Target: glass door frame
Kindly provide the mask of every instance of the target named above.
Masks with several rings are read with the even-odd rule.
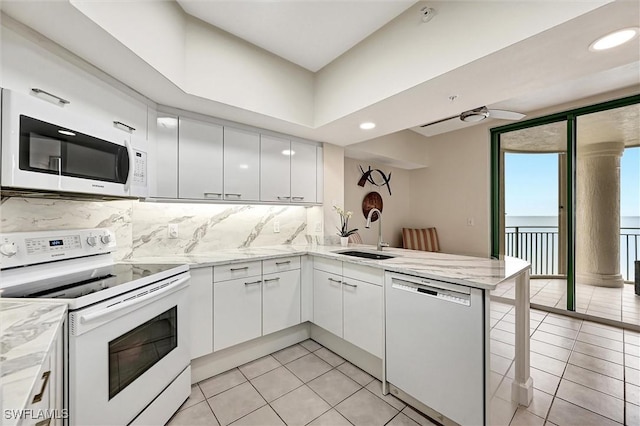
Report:
[[[575,287],[575,250],[576,232],[575,195],[577,148],[577,120],[579,116],[640,103],[640,94],[625,97],[531,119],[490,129],[491,137],[491,196],[491,256],[495,258],[502,258],[504,251],[504,241],[502,237],[504,230],[504,216],[501,209],[502,199],[501,176],[504,166],[500,143],[500,136],[505,133],[543,125],[566,121],[567,125],[566,175],[565,179],[567,200],[566,212],[567,218],[567,256],[566,260],[567,290],[567,310],[575,311],[576,298]]]

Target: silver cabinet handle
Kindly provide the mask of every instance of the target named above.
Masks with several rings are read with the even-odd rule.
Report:
[[[267,282],[275,281],[279,281],[280,279],[280,277],[275,277],[277,278],[272,278],[266,279],[264,280],[265,284]]]
[[[113,121],[113,123],[116,128],[121,128],[119,129],[124,130],[130,133],[132,133],[137,129],[124,123],[119,121]]]
[[[356,288],[358,286],[355,284],[351,284],[343,281],[342,284],[346,285],[350,287]]]
[[[288,196],[277,196],[277,199],[280,200],[289,200],[292,198]]]
[[[51,93],[38,88],[32,88],[31,90],[37,95],[43,94],[53,98],[57,100],[57,102],[63,105],[70,104],[70,101],[67,100]]]
[[[343,282],[342,281],[334,279],[335,278],[328,278],[329,281],[339,283],[339,284]]]
[[[244,285],[246,286],[258,284],[262,283],[262,280],[256,280],[258,281],[249,282],[245,282]]]
[[[303,196],[295,196],[291,197],[293,199],[291,200],[296,200],[300,201],[304,200],[305,197]]]
[[[203,193],[205,198],[214,197],[220,198],[222,195],[222,193],[210,192],[205,192]]]
[[[247,270],[250,268],[247,266],[243,267],[237,268],[230,268],[230,271],[236,271]]]
[[[227,193],[226,192],[225,197],[229,196],[233,196],[239,198],[243,195],[239,193]]]
[[[289,259],[288,261],[276,262],[275,261],[275,265],[281,265],[290,264],[291,262]]]

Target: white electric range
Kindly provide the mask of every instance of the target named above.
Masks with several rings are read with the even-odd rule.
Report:
[[[67,302],[69,311],[65,327],[65,370],[64,374],[65,406],[69,413],[68,424],[75,425],[164,424],[190,394],[190,362],[187,294],[190,276],[187,265],[166,265],[126,264],[114,262],[112,254],[116,247],[115,235],[107,229],[74,230],[0,234],[0,289],[2,297],[48,299]]]

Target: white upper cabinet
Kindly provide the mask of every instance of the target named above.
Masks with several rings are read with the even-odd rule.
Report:
[[[202,121],[198,121],[187,118],[181,117],[179,121],[179,149],[178,162],[179,166],[178,193],[179,198],[188,199],[200,199],[223,200],[223,130],[222,126]]]
[[[261,151],[260,201],[289,202],[291,198],[291,177],[290,173],[291,161],[291,142],[287,139],[264,135],[260,135]]]
[[[224,127],[224,199],[230,201],[258,201],[260,197],[260,138],[259,133],[227,127]]]
[[[159,112],[156,120],[155,143],[153,147],[149,152],[150,159],[149,163],[150,167],[149,194],[152,197],[173,199],[178,198],[178,117],[170,114]]]
[[[316,145],[309,144],[295,141],[292,141],[290,150],[291,160],[291,201],[295,203],[315,203],[317,199],[316,196],[316,169],[317,165],[316,156]]]

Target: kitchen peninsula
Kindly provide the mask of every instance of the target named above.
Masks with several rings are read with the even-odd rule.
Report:
[[[353,358],[351,349],[341,352],[341,341],[350,341],[382,361],[378,364],[363,361],[359,366],[385,382],[389,361],[384,345],[384,333],[361,328],[349,338],[347,306],[350,291],[361,291],[369,287],[378,290],[379,299],[365,299],[380,301],[381,328],[385,329],[384,306],[388,301],[392,277],[404,277],[427,283],[441,283],[445,286],[464,288],[479,292],[483,306],[482,317],[478,322],[484,349],[480,357],[485,366],[480,373],[484,389],[485,413],[490,413],[489,376],[489,291],[508,279],[516,279],[516,324],[515,369],[512,387],[512,399],[525,407],[531,402],[533,389],[529,365],[529,263],[510,257],[500,260],[391,248],[379,252],[372,246],[352,245],[348,247],[312,245],[279,245],[256,248],[223,250],[208,254],[142,258],[137,260],[147,262],[182,262],[190,264],[192,275],[192,291],[203,298],[202,287],[212,288],[210,297],[222,304],[214,294],[219,285],[232,282],[230,278],[237,279],[242,291],[256,284],[264,285],[263,296],[266,302],[269,281],[281,280],[274,271],[290,271],[299,268],[300,284],[300,320],[296,324],[308,321],[312,324],[310,336],[357,365],[359,360]],[[197,353],[192,361],[193,383],[222,372],[274,350],[275,346],[268,346],[263,352],[255,348],[270,337],[264,328],[261,334],[249,335],[241,342],[235,341],[231,344],[210,343],[212,349]],[[335,321],[343,311],[326,316],[325,300],[333,300],[334,304],[344,303],[344,323]],[[322,281],[344,287],[337,299],[325,299]],[[387,255],[391,258],[379,260],[350,256],[340,253],[347,251]],[[201,333],[204,325],[198,318],[210,318],[193,311],[192,320],[196,318],[196,326]],[[376,314],[358,312],[367,318],[362,321],[376,323]],[[354,334],[380,337],[379,343],[364,340]],[[268,305],[262,305],[262,326],[266,327]],[[288,345],[307,338],[309,334],[293,336]],[[204,284],[198,282],[199,271],[206,272]],[[447,419],[450,412],[430,412],[435,419],[442,413]],[[241,323],[243,328],[246,315],[229,323]],[[218,339],[219,332],[216,328],[212,341]],[[461,358],[459,353],[450,355],[455,359]],[[428,407],[430,401],[419,401]],[[386,334],[392,333],[387,323]],[[366,286],[370,282],[378,286]],[[219,305],[214,303],[214,312]]]

